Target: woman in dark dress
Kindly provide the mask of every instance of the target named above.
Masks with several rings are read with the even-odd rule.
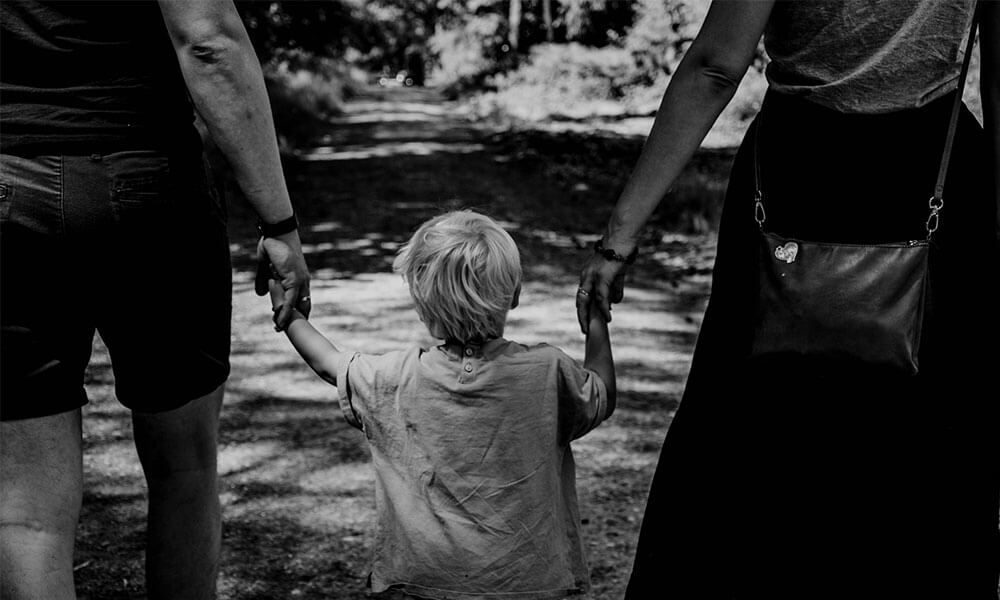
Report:
[[[997,224],[1000,130],[1000,2],[980,2],[981,85],[985,130],[964,106],[960,112],[931,264],[931,305],[919,351],[920,369],[917,375],[890,374],[789,357],[765,362],[750,360],[758,289],[758,231],[754,207],[753,142],[757,134],[769,229],[790,237],[827,242],[866,244],[925,238],[928,215],[975,6],[974,0],[886,2],[818,0],[806,2],[741,1],[715,2],[669,86],[641,156],[612,214],[602,245],[616,254],[596,254],[583,270],[577,304],[583,328],[589,310],[609,311],[609,303],[620,299],[624,260],[634,249],[645,223],[736,90],[762,35],[769,55],[769,91],[734,163],[721,224],[712,291],[682,401],[665,441],[648,498],[627,598],[996,598],[1000,557],[998,520],[1000,489],[997,369],[1000,365]]]

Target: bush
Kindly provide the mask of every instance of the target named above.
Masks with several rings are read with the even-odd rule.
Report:
[[[619,115],[625,110],[621,102],[633,74],[633,63],[627,51],[617,47],[592,48],[575,43],[565,44],[544,44],[534,47],[527,62],[515,71],[493,77],[496,92],[480,98],[480,104],[494,104],[496,110],[519,119],[538,120],[549,118],[581,118],[597,114],[607,116]]]
[[[500,15],[487,13],[464,20],[445,27],[438,27],[427,43],[436,60],[430,76],[430,81],[441,88],[447,95],[453,96],[472,87],[481,87],[486,78],[508,65],[502,59],[503,49],[504,24]]]
[[[285,53],[263,65],[264,76],[282,151],[287,153],[308,143],[315,134],[316,124],[342,112],[344,101],[356,93],[358,85],[349,68],[330,59],[322,59],[299,53]]]
[[[653,83],[663,74],[670,74],[675,69],[688,45],[695,37],[707,12],[709,0],[683,0],[672,2],[665,2],[661,0],[641,0],[638,4],[636,21],[625,36],[625,47],[633,57],[638,74],[645,79],[646,83]]]

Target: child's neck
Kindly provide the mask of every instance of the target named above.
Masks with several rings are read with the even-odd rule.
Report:
[[[487,337],[485,338],[475,338],[463,341],[456,338],[446,338],[443,343],[442,346],[448,349],[460,352],[463,349],[467,347],[480,347],[493,340],[498,339],[497,337]]]

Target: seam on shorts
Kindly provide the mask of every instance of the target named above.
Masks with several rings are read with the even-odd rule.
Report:
[[[59,158],[58,174],[59,178],[59,195],[58,202],[59,206],[60,222],[61,231],[60,232],[60,237],[65,238],[67,235],[67,230],[65,214],[65,156],[60,155]]]

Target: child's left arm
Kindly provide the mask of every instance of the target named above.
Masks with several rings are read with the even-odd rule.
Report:
[[[293,310],[292,318],[284,331],[294,347],[307,364],[323,379],[329,383],[336,386],[337,382],[337,368],[343,353],[309,323],[307,319],[297,310]],[[280,284],[272,280],[269,284],[273,310],[279,310],[284,300],[284,290]]]

